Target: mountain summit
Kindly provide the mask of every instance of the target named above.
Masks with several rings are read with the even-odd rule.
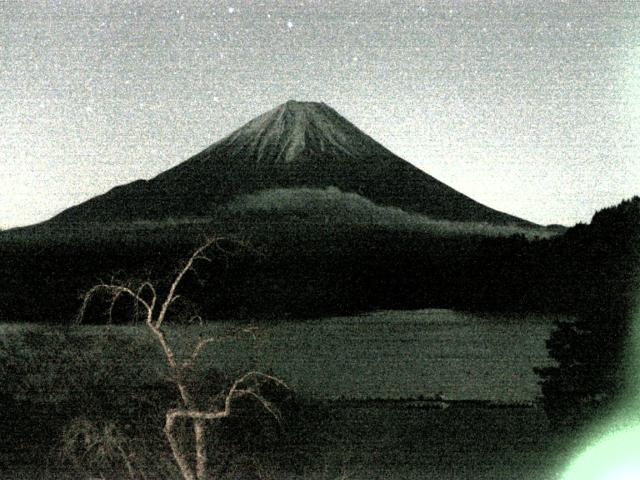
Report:
[[[221,141],[213,145],[203,153],[218,149],[225,149],[228,155],[250,157],[262,164],[289,164],[302,161],[310,154],[319,154],[333,158],[355,158],[364,159],[373,155],[390,155],[390,152],[362,132],[326,104],[313,102],[300,102],[291,100],[283,104],[251,121]]]
[[[395,155],[363,132],[324,103],[291,101],[257,117],[196,155],[150,180],[140,180],[116,188],[65,211],[53,218],[52,222],[104,222],[140,220],[161,220],[165,218],[206,217],[217,207],[241,196],[268,189],[336,187],[344,192],[356,193],[380,205],[394,207],[444,220],[530,225],[527,221],[489,208],[456,191]]]

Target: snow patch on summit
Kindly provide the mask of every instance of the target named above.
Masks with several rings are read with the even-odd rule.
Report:
[[[369,157],[378,154],[389,155],[388,151],[353,125],[324,103],[310,102],[299,102],[291,100],[256,118],[209,148],[224,148],[258,160],[258,163],[280,163],[289,164],[297,161],[306,150],[338,157],[341,156],[355,158]]]

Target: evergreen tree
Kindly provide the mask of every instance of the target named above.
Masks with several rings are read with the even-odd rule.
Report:
[[[625,389],[626,369],[634,366],[625,364],[625,352],[632,337],[632,324],[634,303],[639,291],[640,243],[640,197],[635,197],[616,206],[596,212],[589,227],[580,226],[567,232],[565,239],[575,256],[574,263],[581,266],[581,272],[575,274],[580,300],[574,320],[558,322],[547,343],[549,354],[556,361],[556,366],[536,369],[541,381],[544,407],[550,419],[557,426],[577,426],[603,414],[620,399]]]

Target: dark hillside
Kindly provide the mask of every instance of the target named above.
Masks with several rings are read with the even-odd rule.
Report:
[[[247,240],[252,248],[218,260],[199,271],[204,289],[195,277],[185,284],[185,296],[201,307],[207,318],[240,318],[277,319],[287,317],[311,317],[384,308],[416,308],[437,307],[477,310],[512,310],[573,313],[608,296],[631,295],[637,278],[638,252],[638,197],[596,215],[590,225],[577,225],[560,236],[542,239],[513,235],[507,237],[428,230],[401,229],[394,226],[318,222],[316,217],[282,216],[260,223],[254,213],[223,213],[216,221],[174,225],[147,223],[126,226],[98,227],[87,230],[75,229],[75,233],[38,230],[38,236],[31,230],[4,232],[0,244],[0,273],[4,287],[0,295],[0,314],[4,321],[68,322],[78,310],[80,294],[101,279],[151,278],[160,282],[169,277],[180,260],[211,232]]]

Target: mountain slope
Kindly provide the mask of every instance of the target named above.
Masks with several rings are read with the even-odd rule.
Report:
[[[303,187],[310,188],[336,187],[343,191],[356,193],[380,205],[396,207],[438,219],[506,224],[533,225],[527,221],[489,208],[458,192],[398,157],[361,131],[331,108],[322,103],[290,101],[258,117],[188,160],[148,181],[141,180],[115,188],[104,194],[65,211],[53,218],[51,222],[107,222],[208,216],[215,207],[240,196],[266,189]]]

